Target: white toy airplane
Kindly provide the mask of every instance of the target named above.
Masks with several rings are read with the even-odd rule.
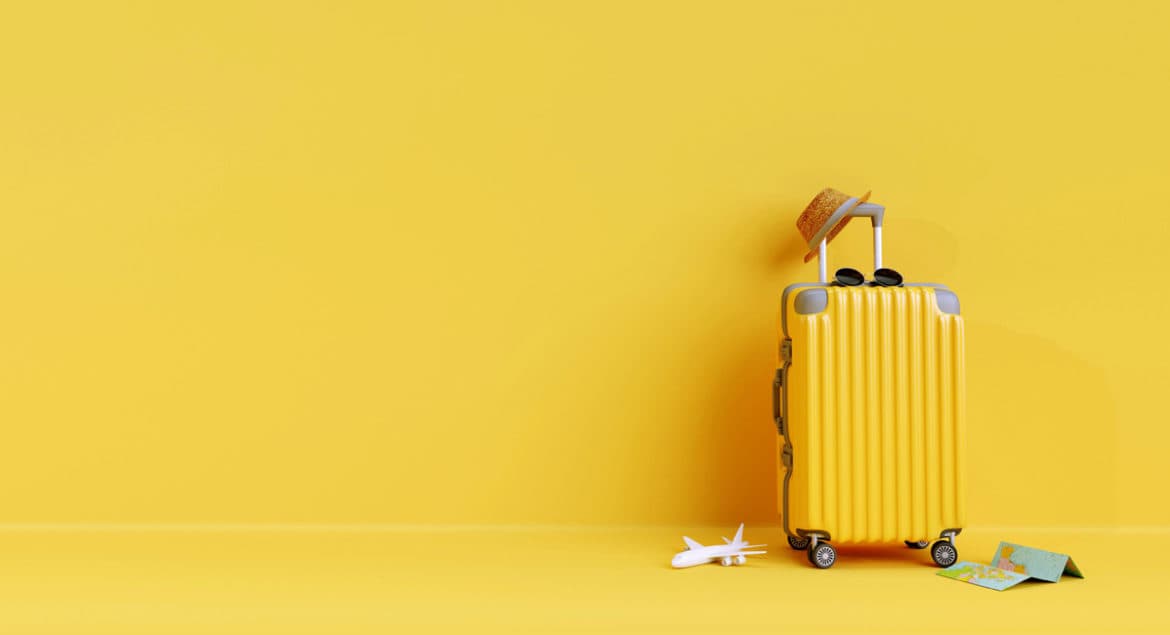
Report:
[[[672,568],[684,568],[707,563],[718,560],[722,566],[741,565],[746,563],[746,555],[752,555],[765,554],[766,550],[751,551],[745,549],[767,546],[763,544],[757,545],[748,545],[742,538],[744,526],[742,522],[733,539],[722,538],[726,544],[720,545],[705,546],[684,535],[683,539],[688,549],[677,554],[672,559]]]

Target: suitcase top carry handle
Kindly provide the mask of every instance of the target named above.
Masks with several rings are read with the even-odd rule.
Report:
[[[828,281],[826,239],[828,232],[847,217],[870,217],[873,229],[874,261],[874,271],[882,269],[882,225],[885,209],[882,205],[871,203],[862,203],[857,205],[852,210],[848,209],[857,202],[857,198],[851,198],[844,203],[831,215],[829,219],[809,242],[810,247],[816,244],[818,252],[818,264],[819,282],[825,285]]]

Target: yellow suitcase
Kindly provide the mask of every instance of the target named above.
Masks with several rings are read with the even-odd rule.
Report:
[[[784,530],[793,549],[807,550],[810,563],[822,569],[832,566],[838,557],[830,541],[845,543],[893,543],[921,549],[930,546],[932,557],[939,566],[949,566],[959,559],[954,542],[964,523],[963,471],[964,427],[964,334],[957,296],[944,285],[924,284],[847,286],[826,281],[825,239],[819,236],[820,282],[789,285],[782,294],[780,363],[772,390],[780,456],[779,497]],[[881,231],[883,206],[851,200],[850,216],[870,216],[875,232],[875,271],[893,272],[881,266]]]

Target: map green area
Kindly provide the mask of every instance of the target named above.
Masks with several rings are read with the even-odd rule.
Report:
[[[963,561],[939,572],[938,575],[1001,591],[1011,587],[1029,578],[1029,576],[1008,571],[989,565]]]
[[[990,564],[985,564],[963,561],[939,572],[937,575],[1000,591],[1005,590],[1027,579],[1035,579],[1057,583],[1062,575],[1084,578],[1080,570],[1068,555],[1005,542],[1001,542]]]

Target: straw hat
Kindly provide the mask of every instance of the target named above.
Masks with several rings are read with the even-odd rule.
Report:
[[[826,188],[819,193],[808,205],[797,220],[797,227],[811,250],[804,258],[804,263],[809,261],[818,253],[818,246],[821,240],[830,241],[841,231],[851,218],[849,214],[855,207],[867,201],[870,194],[868,191],[858,199],[831,188]],[[822,231],[828,223],[834,224],[826,233]]]

